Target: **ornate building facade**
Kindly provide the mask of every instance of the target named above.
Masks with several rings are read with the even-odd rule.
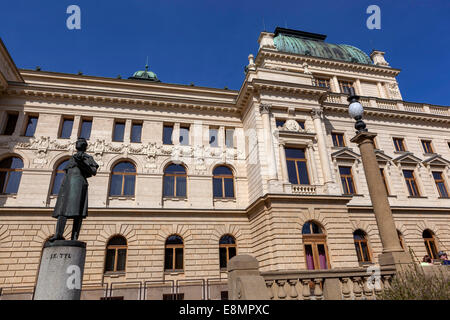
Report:
[[[87,287],[115,283],[137,283],[227,280],[226,262],[236,254],[250,254],[258,259],[261,272],[365,267],[378,262],[381,246],[358,148],[350,140],[354,135],[354,121],[348,114],[347,98],[350,87],[354,88],[365,108],[365,121],[370,131],[376,133],[376,151],[402,247],[411,249],[420,261],[425,253],[437,259],[437,252],[450,248],[450,107],[403,101],[396,78],[401,71],[390,66],[381,51],[373,51],[369,56],[353,46],[329,44],[323,35],[278,28],[273,33],[261,32],[257,56],[249,55],[245,79],[239,91],[163,83],[147,67],[126,80],[34,70],[17,69],[2,42],[0,46],[0,179],[2,191],[0,198],[0,288],[11,290],[34,286],[43,244],[54,233],[55,221],[51,215],[64,173],[65,161],[74,153],[74,143],[78,136],[87,137],[89,144],[88,151],[100,166],[97,175],[89,179],[89,216],[83,223],[80,239],[88,244],[83,284]]]

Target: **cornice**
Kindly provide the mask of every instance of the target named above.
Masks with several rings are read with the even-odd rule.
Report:
[[[287,53],[274,50],[266,49],[260,49],[257,56],[255,60],[256,65],[260,65],[262,59],[266,57],[284,59],[298,62],[299,63],[313,63],[317,65],[321,65],[331,67],[338,67],[350,69],[356,71],[362,71],[376,73],[381,74],[385,74],[396,77],[402,70],[393,68],[355,63],[346,62],[338,60],[320,58],[316,57],[308,56],[297,54]]]
[[[123,92],[113,92],[104,90],[82,89],[70,87],[57,87],[41,85],[21,84],[15,84],[8,87],[6,93],[11,96],[31,97],[39,99],[54,100],[58,101],[65,100],[71,100],[79,102],[92,103],[92,102],[124,105],[143,106],[176,107],[180,108],[207,111],[211,111],[227,113],[240,114],[240,109],[236,107],[235,102],[222,102],[214,100],[185,97],[181,98],[175,97],[161,96],[154,94]]]

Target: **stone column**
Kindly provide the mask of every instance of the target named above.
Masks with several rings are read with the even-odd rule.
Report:
[[[336,76],[333,76],[332,79],[331,78],[334,88],[334,92],[339,93],[340,93],[340,89],[338,80]]]
[[[279,152],[281,165],[282,171],[282,179],[283,183],[289,183],[288,171],[287,167],[285,151],[285,143],[283,142],[279,142]]]
[[[385,92],[383,84],[379,82],[377,82],[377,87],[380,94],[381,99],[382,98],[386,98],[386,92]]]
[[[356,79],[355,83],[356,91],[357,91],[356,94],[361,95],[363,95],[362,88],[361,84],[360,79]]]
[[[46,242],[44,245],[34,297],[34,300],[79,300],[81,295],[81,289],[86,253],[86,243],[78,241],[68,240],[57,240],[53,242]]]
[[[319,109],[313,109],[311,113],[313,119],[314,127],[316,132],[317,142],[323,175],[325,187],[328,193],[336,193],[334,183],[332,176],[332,171],[330,162],[328,156],[329,156],[327,151],[325,137],[324,133],[322,129],[322,120],[321,122],[322,111]]]
[[[377,224],[378,229],[383,248],[382,253],[379,257],[379,261],[380,265],[392,265],[397,266],[412,262],[410,257],[401,247],[388,199],[386,190],[383,182],[374,150],[374,143],[375,133],[365,132],[361,132],[351,139],[351,142],[357,143],[360,149],[361,156],[369,192]]]
[[[277,180],[277,172],[275,154],[273,148],[273,142],[271,129],[270,118],[270,110],[271,106],[267,104],[260,104],[260,111],[263,123],[264,137],[264,142],[267,159],[268,167],[268,174],[269,180]]]

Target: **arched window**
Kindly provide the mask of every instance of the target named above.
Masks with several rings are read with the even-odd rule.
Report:
[[[330,266],[329,262],[328,251],[326,241],[326,236],[323,232],[322,228],[316,223],[312,221],[307,221],[303,226],[302,230],[304,249],[306,261],[306,265],[308,270],[322,269],[329,269]]]
[[[427,229],[423,231],[423,235],[424,242],[427,252],[427,253],[431,258],[432,259],[438,259],[438,252],[436,244],[435,237],[434,233],[431,230]]]
[[[65,169],[69,161],[70,160],[66,160],[64,161],[63,161],[59,164],[54,173],[53,184],[52,188],[51,195],[58,195],[61,185],[65,175]]]
[[[1,194],[17,194],[20,183],[22,173],[23,169],[23,162],[20,158],[16,157],[10,157],[3,159],[0,163],[0,180]]]
[[[112,170],[111,179],[110,192],[110,196],[134,196],[135,192],[136,169],[134,165],[130,162],[124,161],[116,164]]]
[[[397,230],[398,238],[401,246],[404,251],[406,247],[405,248],[404,238],[402,234],[399,230]]]
[[[186,170],[184,166],[176,164],[171,164],[164,169],[163,188],[163,197],[175,197],[186,198],[186,183],[187,179]]]
[[[127,244],[126,239],[122,236],[114,236],[108,241],[106,249],[105,269],[105,273],[108,272],[124,272],[126,266]]]
[[[233,236],[229,235],[225,235],[220,238],[219,243],[219,248],[220,268],[224,270],[227,266],[228,261],[236,255],[236,248],[237,250],[235,239]]]
[[[231,169],[225,166],[217,166],[213,171],[213,194],[214,198],[234,198],[235,194],[234,193],[234,179],[233,174]]]
[[[182,271],[184,267],[183,258],[183,248],[184,250],[183,240],[180,236],[176,235],[172,235],[167,238],[165,245],[165,262],[164,267],[165,271]]]
[[[368,245],[367,237],[366,233],[362,230],[358,229],[359,230],[354,231],[353,235],[355,247],[359,263],[360,262],[371,262],[371,256]]]

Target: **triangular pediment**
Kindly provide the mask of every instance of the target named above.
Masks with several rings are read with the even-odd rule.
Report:
[[[449,161],[445,159],[440,155],[437,154],[423,161],[424,164],[430,166],[437,166],[444,167],[450,165],[450,161]]]
[[[392,159],[391,157],[387,155],[381,150],[376,150],[375,153],[377,161],[380,162],[385,163],[391,161]]]
[[[417,157],[413,155],[414,154],[409,152],[404,154],[394,159],[393,162],[403,164],[408,164],[417,165],[417,164],[422,162],[422,160]]]
[[[344,160],[352,160],[352,161],[356,160],[360,158],[360,155],[354,152],[350,149],[347,147],[346,147],[331,154],[331,156],[333,159]]]

